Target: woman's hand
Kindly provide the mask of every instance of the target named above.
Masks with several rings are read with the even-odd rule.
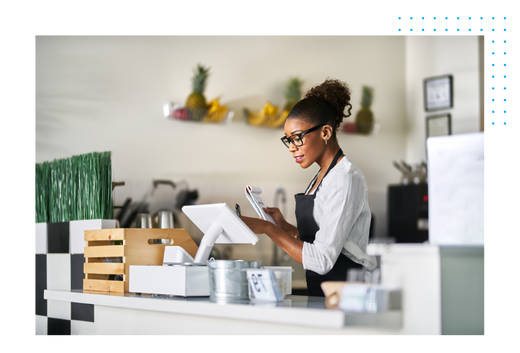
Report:
[[[240,216],[241,220],[250,228],[252,232],[258,235],[259,234],[264,234],[265,232],[266,223],[270,223],[260,218],[253,218],[244,216]]]
[[[265,211],[272,215],[275,222],[279,222],[285,225],[287,229],[285,229],[261,218],[253,218],[244,216],[240,216],[240,219],[250,228],[252,232],[258,235],[261,234],[265,234],[270,237],[273,242],[281,248],[295,260],[300,263],[302,263],[302,259],[303,241],[294,238],[293,234],[296,234],[297,228],[286,222],[280,211],[276,208],[264,208]]]
[[[272,207],[266,207],[262,209],[264,210],[264,212],[272,216],[277,226],[283,229],[284,229],[287,222],[286,221],[283,215],[279,209],[280,208]]]

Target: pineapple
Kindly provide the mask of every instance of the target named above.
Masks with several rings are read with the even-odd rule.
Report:
[[[205,90],[210,68],[199,64],[197,64],[197,67],[194,71],[194,75],[192,78],[192,93],[188,97],[184,106],[189,109],[206,109],[206,99],[204,95]]]
[[[374,120],[373,113],[370,108],[373,100],[373,88],[368,86],[363,86],[362,89],[361,109],[357,112],[355,120],[357,127],[358,133],[368,134],[372,132],[374,124]]]
[[[290,78],[287,84],[285,93],[286,103],[283,109],[290,111],[295,104],[301,99],[302,95],[302,87],[304,81],[296,77],[294,78]]]

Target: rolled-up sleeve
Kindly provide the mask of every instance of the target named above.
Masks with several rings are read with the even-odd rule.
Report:
[[[366,184],[363,175],[352,171],[350,162],[337,164],[324,179],[316,195],[313,214],[319,227],[314,243],[303,243],[302,260],[304,269],[313,271],[319,274],[326,274],[331,270],[353,231],[358,232],[367,226],[359,223],[359,218],[364,209],[368,209]]]

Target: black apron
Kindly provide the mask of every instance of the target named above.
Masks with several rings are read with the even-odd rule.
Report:
[[[313,215],[314,201],[322,181],[330,171],[336,164],[338,160],[343,154],[341,148],[334,158],[322,180],[315,190],[314,194],[308,195],[301,193],[295,195],[296,207],[295,206],[297,224],[300,240],[310,243],[314,242],[316,233],[319,229]],[[310,270],[306,270],[306,279],[309,296],[325,296],[321,288],[321,283],[325,281],[346,281],[348,268],[360,268],[363,266],[356,263],[344,255],[341,252],[333,268],[327,273],[322,275]],[[311,183],[315,182],[314,178]]]

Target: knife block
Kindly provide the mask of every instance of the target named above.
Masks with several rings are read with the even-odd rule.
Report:
[[[83,290],[124,293],[129,291],[129,265],[163,265],[164,250],[166,246],[180,246],[194,258],[198,248],[194,241],[184,229],[133,228],[129,229],[121,228],[114,229],[84,230],[84,239],[87,244],[84,250],[84,271]],[[114,275],[122,275],[122,280],[111,279]],[[107,261],[119,260],[121,262],[107,262]]]

